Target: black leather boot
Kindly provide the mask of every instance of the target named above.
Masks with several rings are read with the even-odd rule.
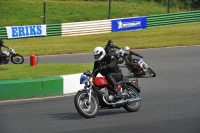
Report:
[[[117,83],[115,79],[112,77],[114,76],[108,75],[106,77],[109,82],[112,86],[115,92],[114,91],[115,95],[114,97],[117,98],[121,98],[121,93],[119,92],[118,91]]]
[[[122,95],[120,91],[118,91],[118,87],[116,86],[114,86],[115,94],[114,98],[117,99],[121,99],[122,97]]]

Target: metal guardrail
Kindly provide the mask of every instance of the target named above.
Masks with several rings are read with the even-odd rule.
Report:
[[[105,33],[112,32],[111,29],[112,25],[111,27],[111,20],[100,20],[96,21],[91,21],[83,22],[67,23],[63,23],[62,26],[62,36],[72,36],[83,35],[94,34]]]
[[[60,31],[62,31],[61,24],[47,24],[47,36],[61,36],[62,32]]]
[[[7,32],[5,27],[0,27],[0,38],[5,39],[3,38],[7,38]]]
[[[179,13],[175,13],[165,14],[155,15],[147,16],[147,28],[150,27],[163,26],[167,25],[180,24],[185,23],[200,22],[200,10],[196,11],[184,12]]]
[[[111,32],[112,25],[111,24],[111,20],[101,20],[97,21],[79,22],[72,23],[54,24],[47,24],[47,36],[73,36],[78,35],[95,34],[102,33]],[[151,27],[162,26],[178,24],[189,23],[196,22],[200,22],[200,10],[196,10],[196,11],[183,12],[175,13],[163,14],[147,16],[147,28]],[[8,38],[7,37],[6,27],[0,27],[0,38],[4,39]]]

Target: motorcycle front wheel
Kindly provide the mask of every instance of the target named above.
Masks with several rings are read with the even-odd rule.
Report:
[[[138,111],[141,105],[141,101],[137,101],[139,102],[133,102],[129,103],[129,101],[124,107],[124,109],[129,112],[134,112]],[[140,98],[139,94],[133,86],[129,85],[127,85],[129,89],[129,93],[130,93],[132,98]]]
[[[124,61],[122,57],[119,57],[118,62],[118,64],[122,64]]]
[[[91,99],[91,103],[89,103],[89,96],[87,92],[88,91],[80,91],[75,95],[74,102],[76,109],[79,113],[81,115],[86,118],[94,118],[98,112],[99,109],[98,102],[95,96],[92,93]]]
[[[147,70],[147,71],[152,77],[156,77],[156,73],[149,67]]]
[[[16,55],[12,55],[11,58],[11,62],[14,64],[22,64],[24,61],[24,57],[23,56],[19,54],[14,54]]]

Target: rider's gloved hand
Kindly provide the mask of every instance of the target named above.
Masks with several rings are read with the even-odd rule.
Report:
[[[143,58],[143,56],[140,56],[140,58]]]
[[[107,65],[106,65],[99,67],[98,70],[105,70],[107,67]]]

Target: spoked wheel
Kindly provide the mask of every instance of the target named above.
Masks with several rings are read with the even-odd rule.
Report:
[[[124,107],[125,110],[129,112],[135,112],[139,110],[141,103],[141,101],[136,101],[138,102],[128,102]],[[130,88],[131,97],[134,98],[140,98],[139,94],[133,86],[128,85],[129,90]]]
[[[153,77],[156,77],[156,73],[149,67],[147,70],[147,71],[149,74],[150,75]]]
[[[15,64],[22,64],[24,61],[24,57],[18,54],[16,54],[11,57],[11,62],[13,62]]]
[[[89,103],[89,97],[87,91],[80,91],[75,95],[74,102],[76,109],[79,113],[81,115],[86,118],[91,118],[95,117],[98,112],[99,106],[98,107],[98,102],[95,96],[92,93],[91,99],[91,103]]]

